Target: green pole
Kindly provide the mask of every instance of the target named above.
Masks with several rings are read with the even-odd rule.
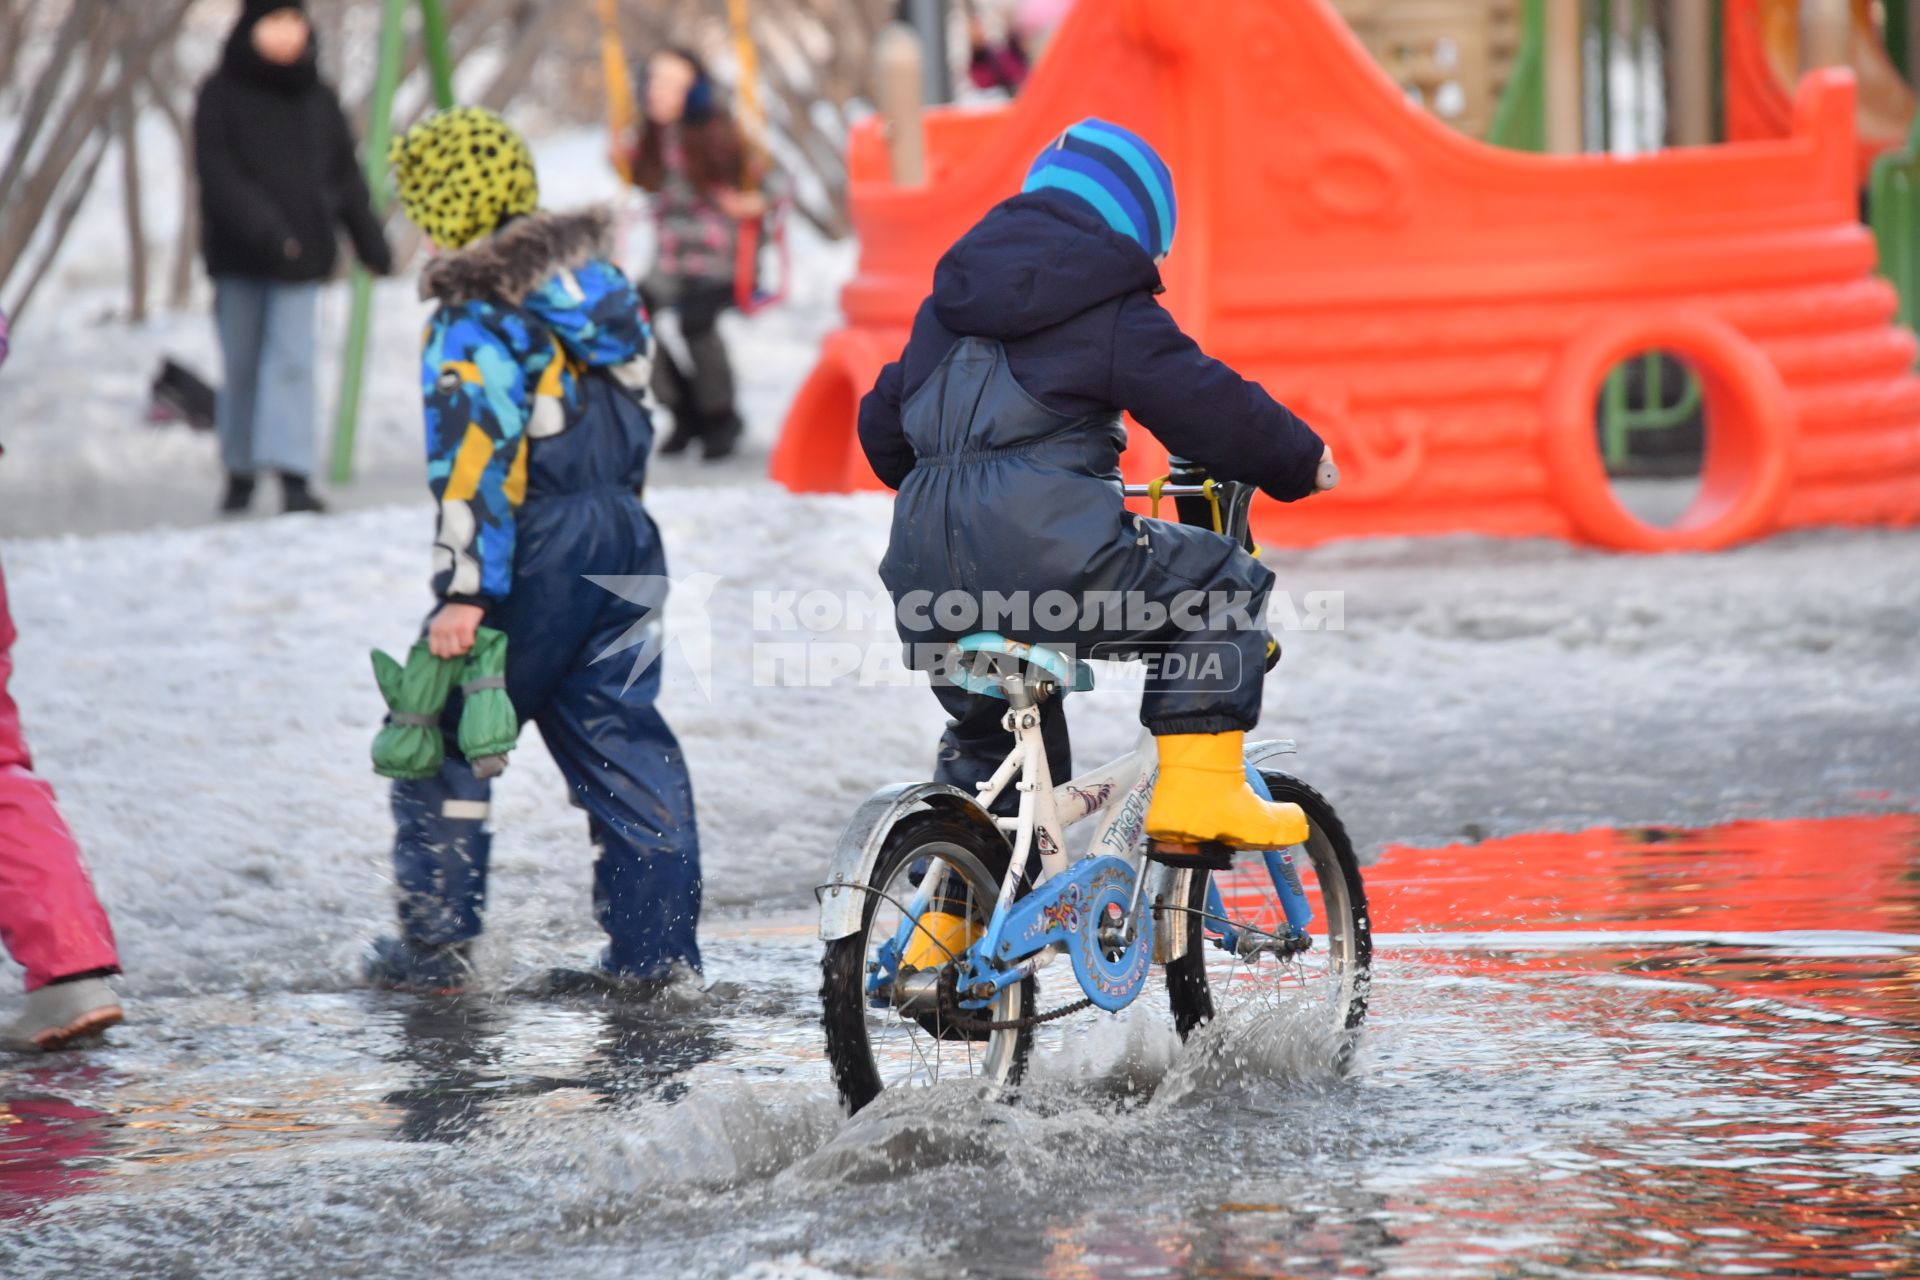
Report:
[[[1911,64],[1911,47],[1909,43],[1909,32],[1913,17],[1910,11],[1910,0],[1887,0],[1885,7],[1885,43],[1888,54],[1905,78],[1912,82],[1916,70]]]
[[[387,206],[386,155],[390,136],[392,104],[399,80],[404,49],[403,17],[407,0],[384,0],[372,110],[364,151],[365,175],[376,213],[384,213]],[[353,445],[359,411],[370,317],[372,280],[362,264],[353,269],[349,325],[334,434],[330,475],[333,484],[344,485],[351,480]]]
[[[1493,145],[1538,153],[1546,150],[1545,99],[1545,0],[1523,0],[1521,12],[1521,34],[1519,47],[1486,140]]]
[[[447,24],[442,0],[419,0],[422,17],[422,36],[434,99],[437,107],[444,109],[453,106],[455,101],[452,68],[447,45]]]
[[[1914,328],[1920,304],[1920,116],[1916,119],[1902,148],[1881,155],[1872,166],[1868,191],[1869,223],[1877,243],[1879,271],[1893,283],[1898,295],[1897,321]]]

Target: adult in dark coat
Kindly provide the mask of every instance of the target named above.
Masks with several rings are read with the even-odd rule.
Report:
[[[1258,720],[1269,639],[1262,620],[1274,575],[1228,539],[1200,528],[1146,520],[1125,510],[1118,461],[1127,439],[1120,412],[1128,411],[1176,455],[1201,463],[1215,478],[1249,481],[1286,502],[1314,493],[1326,446],[1308,426],[1259,387],[1203,353],[1159,304],[1159,262],[1171,248],[1174,214],[1172,179],[1145,141],[1116,126],[1089,119],[1067,131],[1035,161],[1024,191],[995,207],[942,257],[901,359],[887,366],[859,410],[859,438],[879,478],[897,490],[891,541],[880,570],[918,665],[964,630],[993,630],[1019,641],[1081,651],[1176,645],[1221,659],[1213,675],[1149,676],[1140,714],[1160,745],[1162,779],[1148,822],[1150,835],[1251,847],[1277,847],[1279,830],[1244,785],[1238,742]],[[941,744],[938,776],[964,788],[989,776],[1013,745],[1001,722],[1006,705],[936,679],[936,692],[954,718]],[[1042,705],[1051,774],[1069,777],[1067,734],[1058,699]],[[970,612],[927,607],[943,598],[981,601],[978,625],[949,625]],[[1165,605],[1197,591],[1207,608],[1169,620]],[[1079,606],[1065,617],[1038,602],[1048,592],[1067,592]],[[985,606],[995,596],[1017,603],[989,626]]]
[[[217,69],[202,87],[194,120],[205,260],[216,287],[216,317],[226,367],[216,416],[229,480],[222,510],[243,512],[250,503],[257,472],[278,471],[286,510],[321,510],[309,487],[314,451],[314,327],[319,283],[332,275],[337,259],[337,230],[344,225],[362,262],[379,274],[391,270],[391,257],[355,155],[354,142],[336,94],[320,80],[311,30],[298,0],[247,0]]]

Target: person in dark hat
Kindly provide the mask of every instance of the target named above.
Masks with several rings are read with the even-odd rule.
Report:
[[[201,89],[194,123],[206,266],[215,283],[215,314],[226,370],[216,414],[227,484],[221,510],[236,514],[249,508],[257,475],[278,472],[286,511],[322,511],[309,486],[314,454],[314,333],[319,285],[336,267],[338,228],[346,228],[359,259],[378,274],[391,270],[391,256],[355,154],[354,140],[335,92],[319,78],[312,30],[298,0],[247,0],[217,68]]]

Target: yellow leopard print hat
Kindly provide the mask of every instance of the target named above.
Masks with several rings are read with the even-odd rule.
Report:
[[[400,201],[406,216],[442,248],[458,249],[492,232],[506,216],[533,213],[538,203],[538,186],[530,150],[521,135],[496,113],[480,107],[453,107],[435,113],[393,140],[388,157],[396,176]]]

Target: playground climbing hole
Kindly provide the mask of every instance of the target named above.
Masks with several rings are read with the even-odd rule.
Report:
[[[1700,374],[1687,358],[1670,350],[1652,349],[1634,353],[1614,365],[1603,378],[1595,409],[1596,442],[1614,497],[1632,516],[1651,526],[1668,529],[1682,522],[1700,498],[1709,426],[1710,409]]]

